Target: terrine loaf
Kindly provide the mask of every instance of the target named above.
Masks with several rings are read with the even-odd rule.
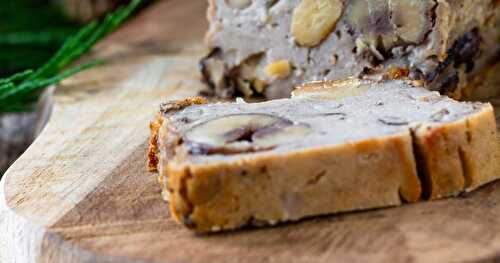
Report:
[[[339,212],[400,205],[404,203],[453,196],[476,188],[497,178],[496,165],[497,143],[495,118],[490,104],[457,102],[449,98],[402,81],[380,82],[350,79],[345,81],[312,83],[298,89],[292,98],[256,103],[208,103],[200,98],[165,103],[151,126],[152,132],[149,157],[151,169],[158,170],[163,189],[167,194],[172,215],[180,222],[198,232],[206,232],[239,228],[246,225],[262,225]]]
[[[403,76],[422,81],[428,89],[439,91],[456,99],[476,97],[485,98],[499,94],[500,75],[491,73],[500,59],[500,5],[498,0],[300,0],[209,0],[208,19],[211,25],[205,40],[212,52],[200,62],[205,80],[214,90],[218,96],[226,97],[237,96],[262,96],[268,98],[289,97],[292,88],[306,81],[340,79],[348,77],[396,79]]]

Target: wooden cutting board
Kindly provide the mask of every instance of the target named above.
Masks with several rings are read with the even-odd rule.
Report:
[[[148,125],[161,101],[195,95],[202,88],[197,71],[197,60],[204,52],[201,41],[205,30],[205,0],[170,0],[156,3],[98,47],[94,55],[108,59],[108,64],[64,82],[56,94],[52,119],[40,137],[9,170],[0,185],[0,262],[87,262],[184,262],[188,263],[261,262],[488,262],[500,259],[500,182],[491,184],[465,197],[410,205],[398,208],[329,216],[268,228],[205,236],[197,236],[179,226],[172,220],[162,199],[155,175],[146,171],[145,160],[148,137]]]

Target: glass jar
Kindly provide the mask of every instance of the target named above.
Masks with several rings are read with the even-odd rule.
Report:
[[[28,148],[43,129],[49,118],[53,106],[52,96],[54,88],[52,87],[45,90],[39,101],[32,112],[12,113],[0,113],[0,177],[4,174],[8,167]]]

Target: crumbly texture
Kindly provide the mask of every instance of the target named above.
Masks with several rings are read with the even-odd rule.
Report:
[[[245,96],[262,96],[266,98],[281,98],[290,96],[291,88],[308,81],[331,79],[341,79],[352,76],[363,78],[394,78],[402,75],[390,73],[396,70],[405,74],[403,76],[422,81],[427,88],[460,100],[475,97],[488,98],[499,94],[497,74],[486,74],[485,71],[497,65],[500,58],[500,5],[497,0],[424,0],[420,1],[400,0],[293,0],[287,1],[265,0],[253,0],[238,4],[225,0],[209,0],[208,19],[211,25],[206,37],[207,44],[212,51],[201,63],[202,72],[206,81],[220,97]],[[278,76],[267,74],[266,69],[278,61],[286,61],[292,70]],[[477,89],[480,95],[473,95]]]
[[[160,179],[174,217],[181,223],[197,232],[207,232],[234,229],[249,225],[266,225],[332,213],[401,205],[405,203],[453,196],[476,188],[497,178],[495,158],[497,154],[496,125],[492,105],[479,103],[461,103],[402,81],[379,82],[351,79],[344,81],[312,83],[298,89],[292,98],[256,103],[217,103],[187,106],[174,111],[162,112],[159,116],[161,125],[152,125],[152,143],[150,149],[150,165],[158,167]],[[210,123],[220,123],[226,119],[225,125],[212,129]]]

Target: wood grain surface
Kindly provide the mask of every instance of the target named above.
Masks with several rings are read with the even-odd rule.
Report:
[[[493,262],[500,259],[500,182],[494,183],[464,197],[439,201],[407,205],[399,208],[385,209],[323,217],[275,227],[204,236],[198,236],[179,226],[170,218],[166,204],[162,201],[156,175],[147,172],[145,163],[148,135],[148,124],[161,101],[195,95],[205,87],[200,83],[196,67],[198,58],[204,53],[202,40],[205,29],[205,0],[168,0],[158,2],[99,46],[92,55],[106,58],[110,63],[64,82],[56,92],[53,116],[43,133],[28,150],[9,170],[0,185],[0,262],[114,262],[184,262],[189,263],[264,262]]]

